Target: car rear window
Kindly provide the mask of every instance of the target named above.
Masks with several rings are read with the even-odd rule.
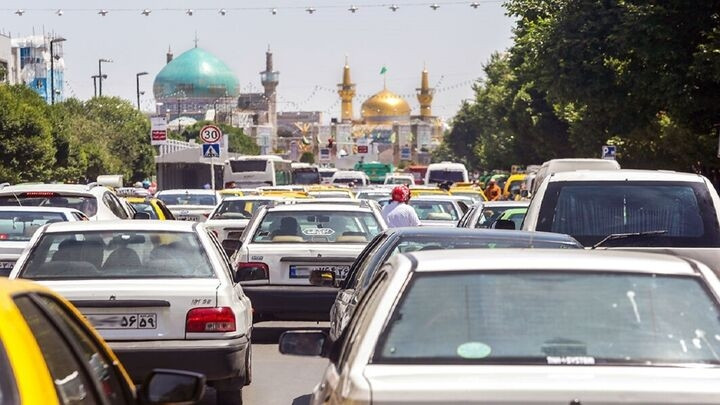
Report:
[[[146,213],[150,215],[150,219],[158,219],[158,218],[157,214],[152,206],[149,202],[145,202],[141,203],[130,203],[137,212]]]
[[[254,199],[252,200],[225,200],[221,202],[219,206],[210,219],[249,219],[256,210],[264,206],[269,204],[271,200],[260,200]]]
[[[189,232],[139,231],[102,231],[100,232],[79,232],[45,233],[30,253],[28,259],[18,275],[22,278],[41,280],[124,278],[207,278],[215,276],[207,255],[196,234]]]
[[[268,212],[262,220],[253,238],[253,243],[366,243],[380,232],[380,225],[372,212],[360,211],[304,211],[280,211]]]
[[[190,205],[213,206],[217,205],[216,196],[214,195],[192,194],[160,194],[156,197],[166,204],[175,206],[178,205]]]
[[[458,214],[452,202],[448,201],[435,201],[415,200],[411,199],[409,205],[413,207],[421,221],[431,221],[435,220],[450,221],[457,221],[459,218]]]
[[[579,365],[612,364],[655,365],[720,364],[720,313],[717,302],[708,291],[702,279],[696,276],[672,276],[652,274],[552,271],[414,273],[379,340],[374,357],[375,363],[492,364],[568,364]]]
[[[720,247],[720,230],[714,205],[708,190],[704,183],[676,182],[601,181],[597,182],[550,182],[542,203],[536,230],[569,234],[586,246],[591,246],[612,234],[659,231],[663,233],[647,237],[619,239],[603,246],[697,247]]]
[[[29,241],[36,230],[47,223],[60,222],[66,221],[65,217],[62,213],[52,212],[14,211],[0,211],[0,243],[3,241]]]
[[[517,248],[580,248],[582,247],[570,239],[559,239],[553,240],[546,238],[539,238],[531,235],[525,236],[510,236],[504,237],[496,232],[494,232],[490,235],[485,235],[469,236],[469,235],[446,237],[430,236],[410,236],[402,237],[394,250],[394,253],[408,253],[417,251],[455,249],[472,249],[481,248],[494,249]]]
[[[96,215],[97,211],[97,200],[94,196],[88,195],[81,195],[69,193],[43,192],[24,192],[0,196],[0,206],[29,206],[50,207],[71,208],[79,210],[89,217]]]

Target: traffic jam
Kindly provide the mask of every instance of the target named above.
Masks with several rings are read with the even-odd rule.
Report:
[[[720,197],[708,179],[698,174],[624,169],[613,159],[558,159],[505,172],[469,173],[462,163],[443,162],[400,169],[376,162],[360,162],[348,170],[287,161],[275,155],[259,155],[217,161],[224,169],[224,184],[195,189],[157,189],[151,182],[126,186],[118,176],[106,175],[89,184],[1,184],[0,194],[0,403],[135,404],[243,403],[243,392],[262,382],[253,373],[253,331],[269,322],[288,325],[272,344],[280,359],[324,359],[323,368],[305,394],[310,404],[612,404],[720,404]]]

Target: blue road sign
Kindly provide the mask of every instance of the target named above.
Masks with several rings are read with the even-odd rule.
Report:
[[[616,146],[610,145],[604,145],[602,148],[602,158],[605,159],[609,159],[614,160],[616,156]]]
[[[203,152],[203,156],[206,158],[216,158],[220,157],[220,145],[217,143],[212,143],[208,144],[203,144],[202,146]]]
[[[411,148],[407,147],[402,147],[400,153],[400,159],[403,160],[410,160],[411,158]]]

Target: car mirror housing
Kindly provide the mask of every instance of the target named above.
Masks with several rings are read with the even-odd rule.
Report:
[[[139,397],[142,404],[165,404],[170,403],[178,405],[183,404],[192,404],[201,400],[204,394],[206,377],[202,374],[192,372],[164,369],[154,369],[146,379],[140,390]]]
[[[137,212],[133,215],[133,219],[138,220],[150,220],[151,218],[150,214],[145,212]]]
[[[494,230],[495,229],[516,230],[514,221],[508,220],[504,220],[500,219],[495,222],[493,226]]]
[[[285,354],[304,356],[318,356],[327,357],[325,348],[326,344],[329,340],[327,334],[321,331],[311,330],[307,331],[289,331],[285,332],[280,336],[279,343],[279,349],[280,353]]]
[[[242,241],[234,239],[226,239],[221,242],[222,249],[223,248],[228,256],[228,257],[232,257],[232,255],[242,247]]]
[[[313,270],[309,276],[309,280],[310,284],[314,286],[327,287],[336,287],[336,281],[335,274],[333,271],[321,270]]]

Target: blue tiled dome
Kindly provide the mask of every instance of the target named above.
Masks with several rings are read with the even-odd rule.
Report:
[[[153,86],[154,95],[156,99],[171,97],[205,98],[218,97],[236,97],[239,93],[239,84],[237,78],[228,66],[215,56],[199,48],[193,48],[183,53],[166,65],[156,76]]]

